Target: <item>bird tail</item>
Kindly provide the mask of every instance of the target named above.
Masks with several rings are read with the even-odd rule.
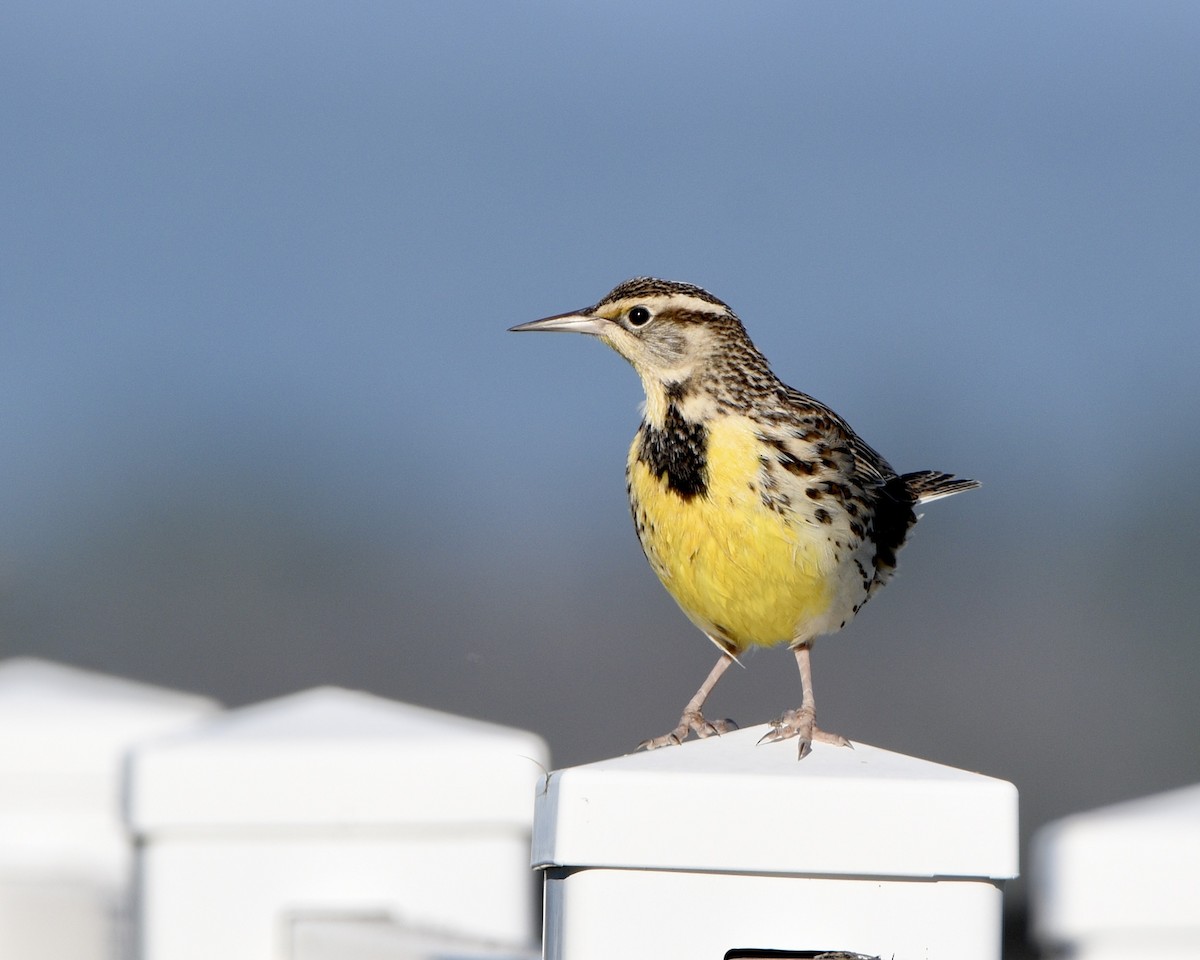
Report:
[[[976,480],[958,478],[948,473],[927,470],[904,474],[901,478],[914,503],[925,503],[962,492],[978,488],[982,485]]]

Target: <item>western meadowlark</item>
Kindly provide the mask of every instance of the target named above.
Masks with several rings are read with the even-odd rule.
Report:
[[[801,678],[802,704],[773,721],[763,742],[798,737],[800,759],[810,753],[812,741],[849,745],[849,740],[816,727],[810,659],[814,638],[840,630],[890,577],[909,528],[917,521],[913,506],[977,487],[978,483],[931,470],[899,475],[830,408],[779,381],[729,306],[696,285],[651,278],[634,278],[619,285],[592,307],[511,327],[511,331],[559,331],[592,334],[621,354],[638,372],[645,390],[644,416],[628,454],[626,480],[636,532],[651,567],[691,621],[721,650],[720,657],[671,732],[638,745],[645,750],[682,742],[691,732],[702,738],[732,729],[732,721],[707,721],[702,714],[703,703],[727,668],[749,647],[787,645],[795,652]]]

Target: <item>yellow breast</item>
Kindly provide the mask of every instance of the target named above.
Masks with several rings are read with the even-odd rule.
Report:
[[[754,424],[741,417],[718,417],[709,422],[706,452],[706,490],[690,498],[681,497],[637,457],[638,441],[632,446],[627,467],[631,504],[644,552],[668,591],[696,626],[740,650],[750,646],[782,644],[823,629],[832,603],[836,558],[826,538],[803,516],[783,515],[764,504],[759,491],[760,464]]]

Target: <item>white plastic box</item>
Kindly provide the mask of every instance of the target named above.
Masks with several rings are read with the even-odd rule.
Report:
[[[705,958],[720,960],[731,950],[844,951],[901,960],[999,960],[1003,880],[1017,876],[1017,794],[1006,782],[858,744],[852,749],[816,744],[810,757],[797,762],[795,742],[757,745],[766,727],[554,772],[537,802],[532,863],[545,870],[545,960]]]
[[[289,932],[301,917],[386,918],[408,925],[515,943],[532,940],[534,882],[527,863],[534,791],[545,775],[547,748],[535,735],[336,688],[321,688],[235,711],[189,736],[168,739],[137,751],[132,765],[129,818],[140,843],[141,958],[149,960],[283,960],[291,949]]]
[[[291,960],[541,960],[539,951],[532,943],[524,948],[459,937],[441,932],[414,930],[386,920],[349,920],[305,918],[293,925]]]
[[[1033,842],[1032,901],[1035,938],[1048,950],[1065,950],[1076,960],[1111,960],[1140,957],[1168,960],[1200,957],[1200,784],[1067,817],[1040,829]]]
[[[211,700],[33,658],[16,658],[0,662],[0,957],[16,960],[114,960],[125,953],[133,854],[119,811],[124,757],[130,745],[194,723],[219,709]]]

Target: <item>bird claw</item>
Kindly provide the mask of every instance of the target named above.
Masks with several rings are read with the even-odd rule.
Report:
[[[821,742],[839,746],[853,747],[846,737],[819,729],[815,724],[815,714],[811,708],[804,707],[799,709],[787,711],[780,717],[770,722],[771,729],[759,739],[758,744],[777,742],[793,738],[798,738],[798,759],[804,759],[811,751],[812,742]]]
[[[652,750],[666,746],[679,745],[687,739],[690,733],[701,739],[716,736],[738,729],[738,725],[731,719],[709,721],[697,711],[685,713],[680,719],[679,725],[671,731],[661,736],[645,740],[638,744],[637,750]]]

